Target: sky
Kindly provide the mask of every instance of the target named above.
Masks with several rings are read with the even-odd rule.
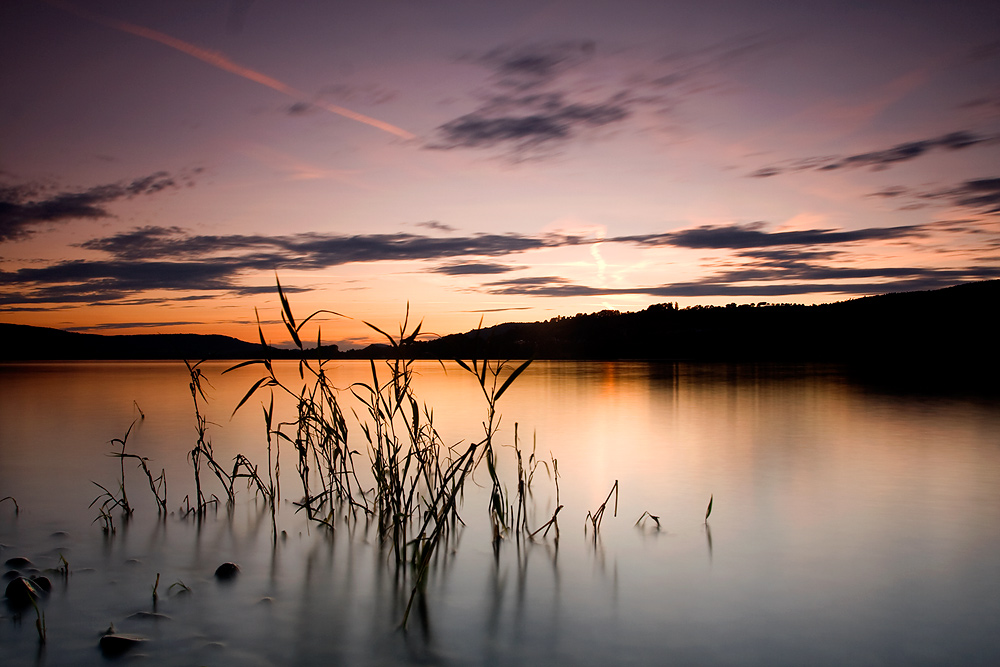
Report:
[[[509,321],[535,321],[608,309],[634,312],[651,304],[816,303],[1000,278],[1000,2],[893,1],[643,2],[416,0],[376,2],[228,0],[10,0],[0,10],[0,321],[99,333],[220,333],[254,341],[258,317],[270,343],[287,344],[274,282],[279,278],[298,318],[324,308],[308,335],[349,348],[380,338],[366,323],[393,330],[408,316],[430,334],[446,334]]]

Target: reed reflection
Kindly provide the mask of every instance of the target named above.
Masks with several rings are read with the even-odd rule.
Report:
[[[72,383],[88,390],[74,399],[98,416],[93,423],[47,423],[35,450],[12,447],[11,433],[26,434],[24,427],[0,422],[2,495],[18,499],[0,502],[2,540],[48,568],[58,567],[55,532],[63,529],[75,573],[46,606],[49,627],[82,643],[110,619],[127,629],[130,615],[149,610],[156,573],[162,574],[155,611],[175,618],[155,631],[176,645],[198,644],[190,662],[207,662],[208,643],[253,648],[270,663],[346,661],[376,650],[385,661],[516,661],[524,650],[592,665],[615,657],[595,636],[612,631],[622,645],[721,663],[710,653],[677,653],[679,645],[710,646],[715,628],[727,626],[737,644],[763,651],[775,641],[766,626],[784,625],[786,654],[811,662],[828,652],[850,661],[862,655],[836,646],[848,638],[866,651],[893,651],[901,639],[932,657],[973,645],[983,656],[1000,654],[986,627],[997,615],[990,555],[1000,548],[997,433],[1000,417],[996,403],[873,395],[830,376],[753,369],[533,363],[502,396],[505,419],[484,430],[481,382],[459,366],[413,363],[410,387],[420,403],[416,430],[408,398],[381,433],[403,447],[413,432],[427,434],[440,459],[427,447],[395,481],[408,482],[417,470],[457,485],[464,468],[453,465],[491,432],[496,488],[485,455],[457,495],[447,485],[436,506],[424,476],[412,497],[423,502],[397,558],[390,528],[357,506],[374,504],[375,471],[358,464],[355,501],[313,503],[311,520],[298,470],[297,428],[280,426],[298,415],[298,399],[275,394],[270,426],[255,409],[224,420],[255,380],[244,368],[222,376],[224,363],[203,366],[214,387],[203,404],[216,459],[228,463],[243,453],[266,489],[281,479],[285,496],[272,505],[254,482],[234,484],[234,504],[215,475],[202,476],[205,491],[222,499],[198,519],[177,500],[193,493],[193,472],[187,455],[198,441],[183,367],[118,365],[167,396],[181,383],[180,418],[163,413],[149,388],[139,399],[147,419],[126,430],[136,415],[132,397],[111,389],[117,407],[107,408],[99,392],[101,374]],[[135,510],[128,521],[113,507],[116,532],[104,536],[87,505],[94,495],[93,479]],[[167,515],[136,459],[105,456],[111,435],[123,440],[110,450],[148,458],[149,471],[163,470],[170,481]],[[369,364],[342,363],[324,370],[332,386],[374,385]],[[419,586],[412,555],[434,534],[441,511],[454,507]],[[3,393],[35,394],[59,391],[40,377],[6,371]],[[354,459],[360,464],[372,448],[351,411],[343,411]],[[37,650],[32,635],[5,624],[0,660],[23,648]],[[217,587],[210,574],[224,559],[239,562],[243,574],[229,587]],[[387,406],[394,410],[396,388],[379,366],[376,376]],[[179,580],[193,590],[186,602],[163,592]],[[45,659],[65,663],[66,649],[49,641]],[[41,478],[63,490],[58,500],[31,485]],[[295,365],[274,364],[277,379],[299,376]],[[166,661],[164,649],[149,642],[151,663]],[[313,477],[312,495],[336,488]],[[395,632],[410,607],[410,632]],[[310,475],[328,465],[311,454]],[[713,529],[726,543],[715,559]],[[267,434],[284,446],[268,455]],[[585,539],[565,539],[584,526]],[[304,647],[285,655],[278,646]]]

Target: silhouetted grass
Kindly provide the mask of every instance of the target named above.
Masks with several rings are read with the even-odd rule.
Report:
[[[606,500],[593,512],[588,512],[586,519],[590,521],[593,527],[594,534],[593,536],[595,541],[597,540],[601,523],[608,503],[613,495],[615,497],[614,516],[617,516],[618,500],[618,480],[616,480]]]
[[[208,501],[202,488],[201,475],[202,460],[219,480],[227,496],[229,508],[234,503],[233,477],[227,473],[215,459],[211,442],[207,437],[208,420],[202,413],[199,397],[206,403],[208,399],[204,391],[203,383],[210,384],[200,367],[205,360],[192,364],[184,360],[190,376],[189,388],[192,398],[196,419],[197,441],[195,446],[188,455],[194,471],[196,490],[196,508],[188,508],[189,513],[193,510],[198,517],[202,516],[207,508]]]
[[[489,511],[495,544],[513,528],[528,534],[526,498],[538,463],[533,452],[525,468],[519,448],[515,447],[518,463],[517,511],[513,506],[497,469],[494,439],[501,421],[496,404],[531,362],[512,363],[481,358],[455,363],[475,377],[487,405],[482,437],[463,447],[444,445],[434,425],[432,410],[418,400],[413,387],[413,362],[406,353],[421,333],[422,322],[410,327],[409,311],[395,336],[366,321],[366,325],[383,336],[392,352],[384,362],[369,361],[370,379],[349,386],[350,393],[359,402],[360,412],[353,410],[367,445],[373,488],[362,489],[354,460],[359,452],[349,447],[347,427],[337,389],[331,384],[325,360],[298,360],[298,386],[278,377],[266,353],[269,348],[258,320],[258,333],[265,356],[233,365],[225,373],[255,364],[264,371],[239,401],[234,413],[261,389],[273,392],[264,413],[268,437],[269,476],[271,472],[271,437],[293,446],[304,497],[298,504],[312,520],[334,530],[339,509],[349,521],[362,515],[374,526],[379,543],[399,567],[407,565],[412,576],[410,594],[403,615],[404,627],[416,598],[423,592],[431,561],[462,520],[458,513],[465,482],[478,464],[485,459],[492,484]],[[280,284],[276,280],[284,324],[295,345],[303,352],[303,326],[321,313],[342,316],[334,311],[319,310],[298,322]],[[273,391],[284,392],[296,402],[295,419],[275,425]],[[251,480],[261,492],[275,493],[279,455],[274,456],[273,477],[266,486],[254,470]],[[545,528],[555,525],[557,510]],[[321,344],[321,332],[317,332],[317,349]]]
[[[0,503],[9,500],[12,502],[15,508],[15,515],[19,515],[20,508],[16,500],[13,496],[7,496],[1,499],[0,498]]]

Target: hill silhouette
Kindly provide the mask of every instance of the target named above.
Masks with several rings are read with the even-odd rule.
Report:
[[[402,350],[405,356],[423,359],[465,358],[614,360],[619,359],[731,362],[757,361],[845,363],[861,372],[915,378],[952,376],[989,381],[1000,367],[994,350],[996,334],[995,315],[1000,298],[1000,279],[964,284],[939,290],[885,294],[820,305],[776,304],[677,307],[671,303],[656,304],[637,312],[604,311],[529,323],[509,323],[413,343]],[[218,335],[162,334],[110,336],[0,323],[0,360],[54,359],[196,359],[295,358],[299,353]],[[376,344],[360,350],[341,351],[333,345],[306,352],[307,356],[333,358],[383,358],[395,353],[391,347]]]
[[[697,306],[679,309],[672,304],[656,304],[637,312],[604,311],[531,323],[511,323],[413,344],[408,354],[422,358],[445,358],[482,356],[483,350],[498,358],[711,360],[716,361],[791,360],[833,361],[904,356],[941,358],[986,354],[995,336],[995,311],[1000,299],[1000,280],[964,284],[939,290],[885,294],[820,305],[780,304]]]
[[[1000,358],[995,351],[997,334],[996,313],[1000,298],[1000,279],[964,284],[938,290],[885,294],[820,305],[778,304],[677,307],[673,304],[656,304],[637,312],[605,311],[532,323],[510,323],[415,343],[405,352],[408,357],[433,359],[468,358],[534,359],[641,360],[716,362],[826,362],[841,365],[851,376],[868,384],[893,385],[892,389],[998,391],[995,378],[1000,371]],[[390,350],[383,346],[345,353],[360,358],[387,356]]]
[[[106,335],[71,332],[50,328],[0,323],[0,360],[72,360],[215,359],[242,359],[262,357],[262,346],[258,343],[250,343],[223,335],[177,334]],[[273,358],[297,358],[291,351],[268,346],[264,355]],[[340,353],[336,346],[328,346],[323,351],[329,354]]]

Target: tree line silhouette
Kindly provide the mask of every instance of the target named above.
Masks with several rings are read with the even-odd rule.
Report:
[[[674,303],[658,303],[636,312],[603,311],[528,323],[510,323],[413,342],[402,353],[416,359],[469,359],[473,358],[613,360],[628,359],[721,362],[834,362],[877,373],[891,372],[899,376],[933,378],[942,375],[957,375],[991,384],[1000,365],[996,351],[996,315],[1000,301],[1000,280],[973,282],[937,290],[886,294],[818,305],[757,303],[740,305],[679,307]],[[0,323],[0,358],[11,360],[42,359],[153,359],[252,358],[262,356],[261,345],[219,335],[169,334],[106,336]],[[400,352],[380,344],[343,352],[335,344],[305,351],[309,357],[340,358],[383,358]],[[268,346],[263,353],[271,358],[298,358],[300,352]]]

